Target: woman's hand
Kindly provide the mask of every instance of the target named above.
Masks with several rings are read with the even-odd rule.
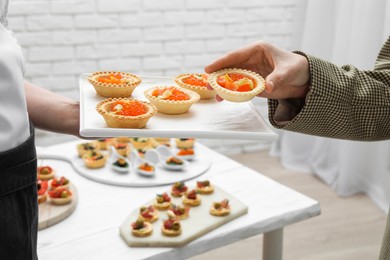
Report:
[[[238,68],[251,70],[261,75],[265,80],[265,90],[257,96],[272,99],[277,99],[304,98],[309,90],[309,84],[310,78],[309,65],[307,60],[304,56],[287,51],[265,42],[257,42],[228,53],[205,67],[205,72],[210,73],[225,68]],[[216,96],[217,101],[222,101],[222,97]]]

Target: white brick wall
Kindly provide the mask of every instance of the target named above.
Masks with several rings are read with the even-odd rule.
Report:
[[[101,0],[11,0],[9,8],[9,24],[23,47],[26,60],[26,78],[36,84],[65,95],[77,98],[78,77],[81,73],[102,70],[124,70],[145,75],[158,75],[171,76],[185,72],[202,72],[204,66],[215,58],[228,51],[254,41],[261,39],[276,43],[282,47],[289,48],[291,44],[294,9],[296,5],[295,1],[285,0],[245,0]],[[253,150],[259,144],[251,142],[229,142],[227,147],[224,142],[215,140],[207,143],[222,150]]]

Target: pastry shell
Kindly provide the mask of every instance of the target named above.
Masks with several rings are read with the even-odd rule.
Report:
[[[156,209],[164,211],[162,210],[168,210],[170,208],[171,204],[171,202],[166,202],[160,203],[156,201],[155,202],[153,205]]]
[[[152,93],[155,89],[162,88],[173,87],[171,86],[156,86],[145,91],[144,94],[147,99],[149,99],[150,103],[151,103],[157,107],[158,112],[166,114],[176,115],[177,114],[182,114],[186,112],[190,109],[191,105],[195,103],[200,100],[200,98],[199,94],[193,91],[186,89],[178,87],[174,87],[176,88],[188,95],[189,95],[190,99],[188,100],[182,100],[178,101],[172,100],[168,100],[160,99],[152,95]]]
[[[229,209],[231,208],[223,208],[218,210],[213,206],[211,206],[210,209],[210,214],[214,216],[224,216],[229,215],[231,210]]]
[[[181,235],[182,231],[182,228],[181,228],[178,230],[169,230],[164,227],[164,224],[161,229],[162,231],[162,233],[164,236],[173,237]]]
[[[176,83],[178,85],[183,88],[188,89],[197,93],[200,95],[201,99],[210,99],[215,97],[217,95],[216,94],[215,90],[211,90],[209,89],[205,86],[199,86],[188,84],[183,82],[183,79],[190,77],[195,74],[180,74],[174,78],[174,80]]]
[[[183,205],[192,207],[199,206],[201,203],[201,199],[199,195],[196,196],[196,199],[191,199],[187,198],[186,194],[184,194],[182,198],[182,201]]]
[[[141,78],[133,74],[125,72],[107,71],[100,72],[95,72],[86,78],[92,86],[96,89],[97,94],[103,97],[129,97],[137,86],[139,86],[141,82]],[[127,78],[131,81],[120,84],[106,83],[99,82],[97,79],[101,76],[108,75],[111,74],[122,74],[120,75]]]
[[[139,230],[135,229],[132,229],[132,235],[136,236],[137,237],[146,237],[152,234],[153,232],[153,228],[152,224],[148,222],[144,222],[145,227]]]
[[[72,201],[72,197],[73,195],[68,196],[70,197],[64,198],[50,198],[51,202],[56,205],[64,205],[70,203]]]
[[[97,104],[96,109],[98,113],[102,115],[108,126],[115,128],[137,128],[137,129],[145,127],[149,119],[157,112],[157,108],[154,105],[147,102],[132,99],[120,98],[109,98],[104,100]],[[131,116],[117,115],[110,113],[108,108],[112,103],[117,101],[132,102],[138,102],[144,104],[148,111],[144,114],[136,116]]]
[[[244,102],[248,101],[252,99],[259,94],[265,89],[265,79],[255,72],[243,69],[227,68],[229,69],[224,69],[211,73],[208,78],[208,82],[211,87],[216,91],[217,95],[226,100],[233,102]],[[250,91],[242,92],[229,90],[219,85],[217,82],[218,77],[225,74],[229,74],[230,73],[235,73],[242,74],[251,78],[255,80],[256,84],[255,88]]]
[[[198,193],[206,195],[212,194],[214,191],[214,189],[212,185],[204,187],[201,188],[197,187],[196,189]]]

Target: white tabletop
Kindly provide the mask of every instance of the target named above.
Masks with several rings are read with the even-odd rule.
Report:
[[[248,206],[249,210],[247,214],[209,233],[181,248],[129,248],[119,235],[119,227],[128,216],[130,212],[152,198],[158,193],[169,190],[169,186],[165,187],[141,188],[133,188],[113,186],[97,183],[85,178],[74,172],[71,166],[67,162],[55,160],[45,160],[43,164],[50,164],[58,170],[58,174],[68,177],[78,189],[79,200],[77,208],[73,214],[65,220],[53,226],[38,232],[38,255],[40,259],[133,259],[184,259],[248,237],[282,228],[286,226],[320,214],[319,202],[282,185],[228,158],[209,149],[205,148],[208,155],[213,161],[211,168],[200,179],[208,179],[223,189],[229,192]],[[186,183],[191,186],[195,185],[195,180]]]

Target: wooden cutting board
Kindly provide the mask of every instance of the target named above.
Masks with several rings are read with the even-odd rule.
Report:
[[[132,211],[120,227],[120,235],[127,244],[132,247],[179,247],[183,246],[197,238],[208,233],[217,228],[247,213],[248,211],[248,207],[227,192],[219,188],[214,186],[215,192],[209,195],[201,195],[202,202],[200,206],[190,208],[190,218],[181,221],[182,231],[182,235],[175,237],[167,237],[162,235],[161,230],[162,223],[167,217],[166,211],[159,211],[160,215],[159,220],[152,224],[153,226],[153,234],[148,237],[136,237],[131,234],[131,223],[135,222],[139,213],[139,209],[142,205],[138,208]],[[213,216],[208,212],[213,202],[219,202],[224,199],[228,199],[231,207],[231,212],[228,216],[220,217]],[[172,197],[172,202],[178,205],[181,205],[181,198],[176,198]],[[152,205],[155,199],[146,202],[144,206]]]
[[[49,196],[46,201],[40,204],[39,205],[38,228],[38,230],[41,230],[51,226],[58,223],[62,221],[68,217],[73,213],[77,206],[78,198],[77,190],[74,185],[70,182],[69,188],[73,195],[73,199],[69,204],[63,205],[55,205],[50,202]]]

